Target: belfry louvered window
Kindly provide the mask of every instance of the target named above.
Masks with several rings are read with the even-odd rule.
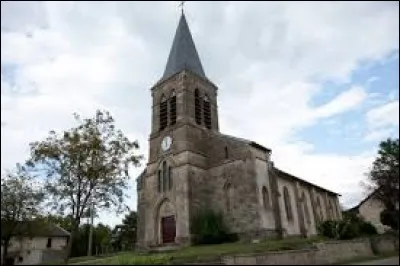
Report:
[[[168,103],[166,98],[164,97],[166,96],[162,96],[160,106],[160,111],[159,115],[160,123],[160,131],[166,128],[168,124]]]
[[[205,95],[203,103],[203,108],[204,120],[205,126],[209,129],[211,129],[211,114],[210,105],[210,101],[207,95]]]
[[[176,124],[176,116],[177,118],[176,111],[176,96],[175,91],[173,91],[169,100],[170,121],[170,125],[172,125]]]
[[[196,88],[195,93],[195,119],[196,123],[200,125],[201,123],[201,101],[198,88],[197,90]]]

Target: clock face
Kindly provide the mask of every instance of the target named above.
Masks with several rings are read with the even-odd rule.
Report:
[[[161,146],[164,151],[167,151],[170,147],[172,143],[172,138],[170,136],[166,136],[162,141]]]

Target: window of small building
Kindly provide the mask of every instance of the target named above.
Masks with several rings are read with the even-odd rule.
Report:
[[[18,257],[18,262],[23,262],[23,257],[21,256]]]
[[[225,159],[228,159],[228,154],[229,156],[228,151],[228,147],[225,146],[224,149],[225,155]]]
[[[52,246],[52,238],[48,238],[47,241],[47,245],[46,246],[47,248],[51,248]]]

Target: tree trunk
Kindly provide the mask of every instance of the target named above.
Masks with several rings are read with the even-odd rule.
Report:
[[[67,248],[67,252],[65,254],[65,260],[64,258],[65,263],[68,263],[68,261],[71,255],[72,249],[73,240],[74,236],[78,233],[79,227],[79,223],[78,219],[73,221],[72,230],[71,235],[70,233],[70,238],[68,242]]]
[[[3,251],[4,249],[2,260],[2,265],[5,265],[6,260],[8,253],[8,246],[9,248],[10,239],[6,239],[4,240],[4,244]]]

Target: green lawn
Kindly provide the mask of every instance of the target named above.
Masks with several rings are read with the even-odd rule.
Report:
[[[222,255],[237,254],[259,253],[261,252],[298,249],[307,247],[316,242],[322,241],[323,239],[319,237],[306,239],[302,238],[277,240],[271,240],[259,243],[233,243],[216,245],[196,246],[189,247],[178,250],[166,252],[162,254],[157,254],[141,255],[133,253],[120,255],[106,258],[102,258],[78,262],[70,262],[69,265],[83,265],[87,264],[96,265],[115,265],[130,264],[153,265],[178,264],[190,262],[209,262],[218,261]]]

